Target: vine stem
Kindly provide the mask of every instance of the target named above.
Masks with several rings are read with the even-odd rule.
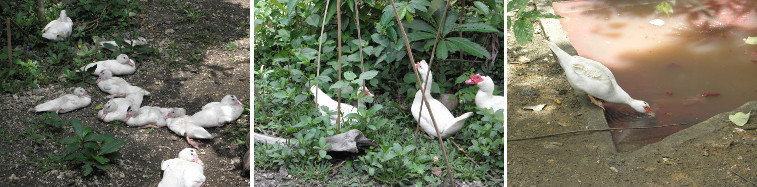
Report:
[[[410,60],[411,65],[415,74],[417,83],[420,84],[420,90],[422,94],[422,101],[425,103],[433,124],[437,134],[437,138],[439,142],[447,168],[447,175],[449,179],[451,185],[454,186],[454,182],[451,169],[444,144],[439,132],[437,123],[434,116],[432,111],[430,109],[428,101],[426,97],[425,90],[426,89],[422,83],[421,85],[421,80],[418,74],[417,68],[415,67],[415,63],[406,33],[404,27],[398,14],[396,6],[393,0],[390,1],[392,7],[402,35],[405,43],[405,47],[408,53]],[[436,42],[438,41],[439,31],[437,33],[437,40],[434,45],[434,51],[436,47]],[[431,74],[430,68],[432,64],[429,64],[429,72],[426,77]],[[447,6],[446,7],[442,19],[442,23],[448,6]],[[433,62],[433,50],[432,52],[432,56],[430,61]],[[418,126],[420,123],[420,116],[419,121]],[[447,5],[450,3],[447,1]],[[431,79],[426,81],[432,81]],[[421,110],[423,108],[421,105]]]

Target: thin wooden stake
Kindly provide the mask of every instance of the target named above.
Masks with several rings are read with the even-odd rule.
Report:
[[[421,82],[420,78],[418,75],[417,69],[415,66],[415,62],[410,48],[409,41],[405,32],[404,27],[398,14],[394,1],[390,0],[390,2],[394,11],[395,17],[397,21],[404,40],[406,49],[412,66],[416,76],[416,80],[418,84],[421,84],[420,88],[422,93],[422,100],[426,105],[428,111],[437,134],[438,142],[439,140],[440,145],[447,168],[447,174],[451,185],[454,186],[454,181],[452,176],[451,169],[448,159],[446,151],[443,141],[440,135],[436,121],[432,111],[430,109],[428,101],[426,97],[425,90],[425,86]],[[429,64],[429,73],[427,74],[427,78],[431,73]],[[438,39],[439,32],[437,32],[437,41]],[[431,60],[433,60],[433,51],[432,56]],[[445,8],[445,14],[446,12],[446,6]],[[431,79],[426,81],[432,81]]]
[[[338,80],[341,81],[342,74],[341,71],[342,52],[341,45],[342,41],[341,30],[341,17],[340,4],[340,0],[337,0],[337,6],[336,4],[337,12],[337,22],[338,28],[337,32],[338,38],[338,47],[337,45],[338,51]],[[339,88],[337,93],[338,97],[337,118],[337,128],[336,130],[338,135],[340,133],[341,119],[342,114],[341,111],[341,88]]]
[[[323,33],[325,25],[327,12],[328,11],[329,3],[331,1],[327,0],[326,5],[324,12],[322,21],[322,25],[319,38],[319,45],[317,59],[317,68],[316,77],[320,76],[320,62],[321,54],[323,39]],[[319,108],[320,108],[320,106],[318,102],[318,93],[317,91],[315,95],[316,107]],[[316,80],[315,83],[316,87],[318,87],[318,83]]]

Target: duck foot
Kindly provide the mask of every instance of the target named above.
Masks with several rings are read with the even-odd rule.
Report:
[[[603,106],[602,102],[596,99],[592,96],[589,94],[587,94],[593,104],[597,105],[599,107],[604,111],[605,109]]]
[[[187,133],[184,134],[184,135],[186,139],[187,143],[194,147],[195,149],[199,150],[198,144],[196,142],[189,138]]]

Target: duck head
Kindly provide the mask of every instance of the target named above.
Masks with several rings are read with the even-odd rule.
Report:
[[[78,96],[91,97],[87,94],[86,90],[80,87],[76,87],[78,88],[75,88],[74,93],[74,94]]]
[[[639,100],[634,100],[629,103],[629,104],[633,109],[640,113],[642,113],[646,114],[650,116],[655,116],[655,115],[650,106],[647,102]]]
[[[120,54],[119,56],[118,54],[116,61],[117,59],[117,62],[124,64],[130,65],[130,66],[134,67],[135,65],[132,60],[130,60],[128,56],[125,54]]]
[[[103,70],[100,74],[100,75],[96,81],[96,83],[99,83],[100,81],[112,78],[112,76],[113,76],[111,71],[106,69],[107,70]]]
[[[194,162],[202,166],[203,165],[204,165],[202,161],[200,160],[196,150],[192,148],[186,148],[181,151],[180,152],[178,156],[179,159],[187,161]]]

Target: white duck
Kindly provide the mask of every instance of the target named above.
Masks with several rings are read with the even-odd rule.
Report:
[[[126,118],[128,107],[140,107],[143,97],[142,93],[135,93],[126,96],[125,98],[114,98],[105,103],[103,107],[98,113],[98,117],[105,122],[108,122],[118,120],[123,120]]]
[[[207,104],[202,107],[202,110],[192,115],[191,118],[195,125],[203,127],[215,127],[223,125],[225,123],[233,121],[240,117],[244,109],[242,103],[238,100],[236,96],[232,95],[227,95],[219,102],[212,102]]]
[[[129,58],[126,54],[119,54],[115,60],[108,60],[100,61],[88,64],[80,69],[81,71],[85,71],[90,68],[96,65],[96,68],[92,74],[93,75],[99,75],[105,70],[110,70],[113,75],[121,75],[132,74],[136,71],[136,67],[134,61]]]
[[[423,88],[417,91],[411,107],[411,112],[417,122],[419,118],[418,114],[421,109],[422,98],[424,94],[434,115],[435,120],[437,124],[441,138],[446,138],[451,136],[462,129],[466,119],[472,115],[472,112],[468,112],[456,118],[453,115],[443,104],[431,96],[431,89],[433,77],[425,60],[423,60],[416,64],[419,74],[424,81],[425,93],[422,93]],[[425,104],[424,103],[423,112],[420,116],[420,126],[427,134],[433,137],[437,137],[437,132],[434,126]],[[425,80],[427,73],[429,80]]]
[[[177,158],[162,161],[160,169],[164,171],[162,179],[158,185],[158,187],[199,187],[205,182],[206,178],[204,175],[204,163],[200,160],[196,150],[191,148],[186,148],[180,151]]]
[[[50,22],[46,25],[42,31],[42,37],[51,40],[58,41],[62,41],[64,38],[69,37],[72,32],[73,24],[72,20],[67,16],[65,10],[61,10],[59,18]]]
[[[149,128],[147,127],[155,128],[159,128],[167,125],[166,119],[172,117],[172,111],[184,110],[180,108],[165,108],[150,106],[145,106],[138,108],[130,106],[127,110],[127,114],[124,120],[128,126],[138,126],[141,128]]]
[[[654,114],[647,102],[631,98],[617,83],[611,71],[599,62],[578,56],[572,56],[564,51],[551,41],[546,41],[551,50],[555,53],[561,66],[562,66],[570,84],[575,88],[586,92],[593,103],[599,106],[603,109],[601,102],[594,99],[594,97],[610,102],[623,103],[628,105],[638,112],[654,116]]]
[[[101,72],[101,73],[96,82],[98,86],[101,90],[110,94],[107,98],[122,97],[134,93],[140,93],[144,95],[149,95],[151,93],[137,86],[133,86],[120,77],[113,77],[111,70],[105,70]]]
[[[183,109],[176,111],[172,111],[169,115],[173,116],[166,119],[167,127],[172,131],[178,135],[185,137],[187,143],[191,145],[197,149],[199,149],[198,144],[190,138],[207,139],[212,139],[213,137],[209,132],[202,127],[196,125],[191,117],[185,115],[185,111]]]
[[[483,76],[479,74],[471,75],[469,80],[464,81],[467,84],[474,84],[478,86],[479,90],[475,97],[475,103],[477,107],[482,108],[489,108],[495,111],[500,109],[504,109],[505,103],[505,99],[503,96],[499,96],[493,95],[494,88],[494,83],[489,76]]]
[[[124,42],[131,45],[133,48],[133,46],[142,45],[148,44],[148,42],[145,38],[141,37],[139,37],[135,40],[131,40],[125,39]],[[104,48],[106,46],[103,44],[107,43],[112,45],[116,47],[119,47],[115,41],[101,41],[97,43]],[[113,49],[105,48],[112,51],[113,51]]]
[[[316,103],[316,104],[320,105],[318,108],[321,115],[328,115],[328,113],[322,109],[323,105],[327,107],[329,111],[334,113],[334,115],[329,115],[330,120],[331,124],[335,124],[338,117],[338,115],[336,114],[338,106],[338,102],[334,100],[327,95],[319,88],[314,84],[310,89]],[[365,104],[358,99],[357,108],[349,104],[341,103],[341,107],[342,117],[340,121],[343,123],[349,118],[346,118],[347,114],[354,113],[358,113],[358,107],[363,106]],[[358,89],[357,94],[362,97],[361,93],[370,97],[375,97],[364,85]],[[317,93],[317,99],[315,97]]]
[[[35,106],[34,110],[37,112],[51,111],[55,111],[57,113],[64,113],[84,107],[91,103],[91,99],[84,89],[80,87],[74,88],[74,94],[66,94],[62,96],[57,98]]]

